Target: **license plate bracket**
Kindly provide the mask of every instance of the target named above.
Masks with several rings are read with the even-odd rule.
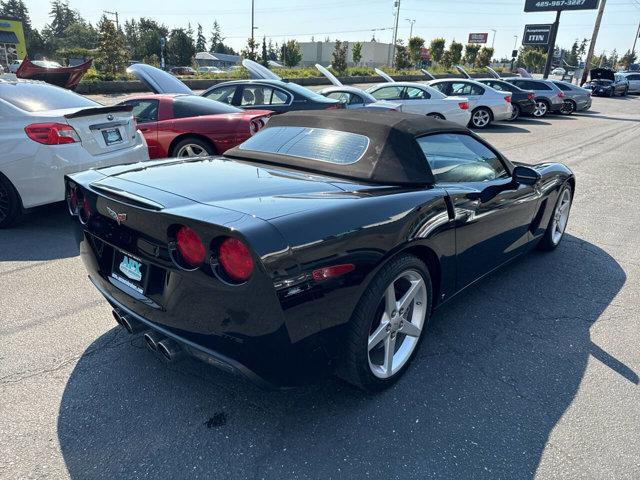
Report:
[[[118,143],[122,142],[122,136],[118,128],[108,129],[102,130],[102,134],[106,145],[109,146]]]
[[[137,257],[121,250],[114,249],[111,277],[130,288],[141,294],[145,294],[147,287],[149,266]]]

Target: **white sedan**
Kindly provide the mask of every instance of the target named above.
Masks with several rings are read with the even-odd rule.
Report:
[[[449,96],[458,96],[462,95],[469,99],[469,106],[471,113],[470,127],[480,129],[488,127],[494,121],[503,121],[510,120],[512,115],[511,92],[499,91],[481,83],[470,79],[450,79],[433,80],[426,83],[430,86]]]
[[[443,119],[465,126],[469,123],[471,117],[467,98],[461,97],[448,97],[437,90],[424,84],[413,82],[388,82],[373,86],[366,90],[378,101],[388,101],[402,105],[402,112],[426,115],[436,118]]]
[[[0,228],[9,227],[29,208],[64,200],[64,175],[88,169],[149,160],[147,146],[132,117],[130,106],[105,107],[73,92],[41,82],[20,80],[0,80],[0,177]]]

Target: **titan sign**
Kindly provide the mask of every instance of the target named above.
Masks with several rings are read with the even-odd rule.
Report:
[[[554,11],[563,10],[580,10],[597,9],[598,7],[599,0],[525,0],[524,12],[531,12]]]
[[[468,39],[468,43],[471,44],[483,44],[487,43],[488,37],[488,33],[470,33]]]
[[[524,31],[522,42],[523,45],[541,45],[545,46],[549,44],[551,33],[553,26],[552,24],[539,24],[537,25],[526,25]]]

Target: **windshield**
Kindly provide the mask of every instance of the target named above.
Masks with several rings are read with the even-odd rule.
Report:
[[[75,108],[96,107],[102,106],[100,104],[68,90],[43,83],[17,82],[0,82],[0,99],[5,101],[22,110],[29,112],[40,112],[52,110]]]

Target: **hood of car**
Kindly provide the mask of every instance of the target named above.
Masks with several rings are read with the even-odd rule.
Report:
[[[615,78],[613,70],[608,69],[598,68],[590,70],[590,78],[592,81],[603,80],[608,80],[613,82]]]
[[[153,92],[158,94],[171,93],[186,94],[193,95],[194,93],[187,85],[172,75],[162,70],[150,65],[140,63],[131,65],[127,69],[127,73],[134,75],[139,80],[143,83]]]

